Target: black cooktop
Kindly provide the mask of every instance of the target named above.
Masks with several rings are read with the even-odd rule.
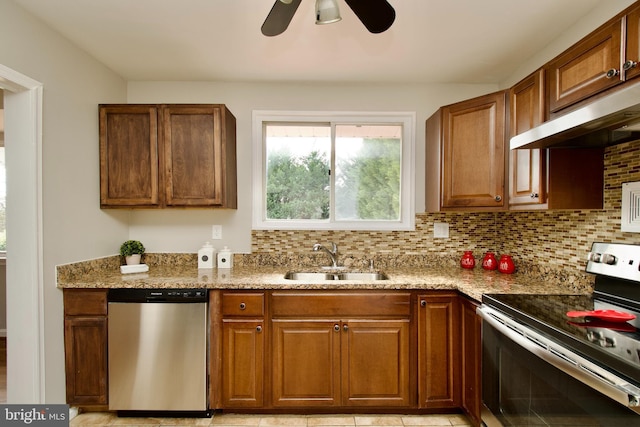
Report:
[[[518,321],[541,332],[594,362],[622,376],[635,385],[640,386],[640,314],[628,306],[613,305],[612,301],[595,296],[585,295],[542,295],[520,294],[490,294],[483,296],[483,303],[503,312]],[[629,322],[607,322],[592,318],[570,318],[565,314],[570,311],[589,311],[599,309],[611,309],[637,315],[636,319]]]

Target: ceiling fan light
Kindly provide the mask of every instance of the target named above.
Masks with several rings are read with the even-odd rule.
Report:
[[[316,0],[316,24],[320,25],[333,23],[341,20],[339,9],[336,0]]]

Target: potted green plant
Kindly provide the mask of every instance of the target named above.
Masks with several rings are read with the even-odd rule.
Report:
[[[142,255],[145,251],[145,248],[141,242],[136,240],[127,240],[121,245],[120,250],[120,255],[124,257],[127,265],[139,264]]]

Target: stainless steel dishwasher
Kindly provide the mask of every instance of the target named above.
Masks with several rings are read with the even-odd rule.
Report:
[[[211,413],[208,408],[208,329],[207,290],[197,289],[111,289],[108,294],[108,353],[109,375],[109,409],[117,411],[119,416],[132,416],[153,413],[174,413],[182,416],[209,417]]]

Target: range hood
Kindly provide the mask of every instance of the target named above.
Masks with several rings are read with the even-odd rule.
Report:
[[[511,138],[510,143],[510,149],[548,148],[587,147],[603,147],[640,139],[640,83],[636,83],[594,101],[585,106],[547,122]]]

